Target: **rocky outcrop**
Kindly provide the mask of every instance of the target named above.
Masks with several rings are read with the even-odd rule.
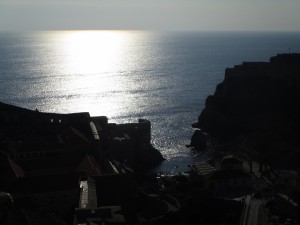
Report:
[[[263,145],[277,152],[292,157],[299,156],[300,136],[299,128],[300,122],[300,54],[280,54],[271,58],[269,62],[244,62],[244,63],[225,70],[225,76],[224,81],[217,85],[215,93],[207,97],[205,107],[199,116],[198,121],[194,126],[208,133],[212,137],[216,138],[223,141],[231,141],[242,135],[249,141],[258,149]],[[279,146],[290,146],[291,149],[277,149]]]
[[[188,147],[194,147],[194,148],[199,150],[201,149],[205,149],[207,147],[208,135],[200,130],[195,130],[195,131],[192,137],[191,136],[191,140],[190,145],[185,146]]]

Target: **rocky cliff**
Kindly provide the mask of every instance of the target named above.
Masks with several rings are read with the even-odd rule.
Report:
[[[215,93],[206,99],[206,106],[199,116],[198,121],[194,126],[208,133],[212,137],[225,142],[240,142],[242,140],[266,161],[276,162],[278,157],[290,164],[299,164],[300,131],[299,133],[300,117],[300,54],[280,54],[271,58],[269,62],[244,62],[244,63],[225,70],[225,78],[216,88]],[[270,154],[275,158],[271,160]],[[245,143],[236,143],[241,145]]]

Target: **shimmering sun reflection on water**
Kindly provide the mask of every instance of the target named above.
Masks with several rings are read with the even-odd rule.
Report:
[[[114,93],[119,93],[126,89],[127,82],[119,75],[119,71],[124,69],[128,55],[128,42],[131,40],[130,31],[68,31],[60,33],[57,51],[59,51],[61,68],[62,73],[66,78],[57,83],[68,98],[64,103],[66,108],[74,108],[66,106],[69,104],[76,104],[77,111],[88,111],[93,115],[98,115],[100,114],[110,116],[124,106],[119,104],[126,104],[126,101],[120,101]],[[108,97],[107,93],[111,93]]]
[[[63,46],[63,50],[66,55],[65,62],[68,66],[66,69],[71,73],[87,73],[91,74],[103,71],[111,71],[116,65],[117,67],[124,54],[124,45],[128,38],[127,32],[123,31],[69,31],[64,33],[64,37],[61,39]]]

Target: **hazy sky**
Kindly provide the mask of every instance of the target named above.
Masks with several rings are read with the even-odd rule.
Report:
[[[279,31],[300,31],[300,0],[0,0],[0,31],[43,30],[82,29],[137,29],[172,30],[256,30]]]

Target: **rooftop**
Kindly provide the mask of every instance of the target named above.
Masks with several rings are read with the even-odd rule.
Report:
[[[192,166],[192,168],[197,174],[202,175],[207,175],[217,170],[216,169],[216,168],[212,166],[212,165],[205,161],[198,163]]]

